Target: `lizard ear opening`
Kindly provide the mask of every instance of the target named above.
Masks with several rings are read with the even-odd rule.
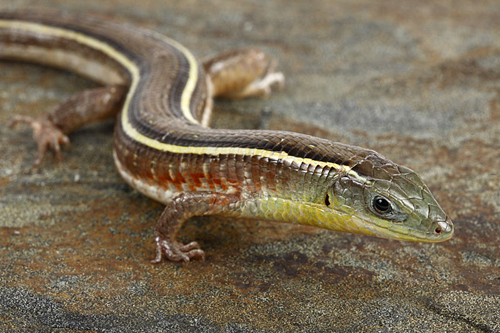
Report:
[[[328,194],[326,194],[325,199],[325,204],[328,208],[329,207],[331,203],[330,204],[330,199]]]

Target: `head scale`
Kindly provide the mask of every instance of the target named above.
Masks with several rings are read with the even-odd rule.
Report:
[[[327,196],[331,197],[329,208],[350,218],[349,231],[371,234],[380,237],[423,242],[437,242],[446,240],[452,237],[454,231],[453,224],[447,215],[443,211],[419,176],[409,168],[397,165],[376,152],[369,150],[364,150],[352,162],[348,172],[339,172]]]

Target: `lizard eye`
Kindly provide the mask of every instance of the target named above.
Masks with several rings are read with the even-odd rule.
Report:
[[[392,212],[392,207],[389,201],[383,197],[379,196],[377,196],[373,198],[372,205],[374,210],[378,213],[383,215],[388,214]]]

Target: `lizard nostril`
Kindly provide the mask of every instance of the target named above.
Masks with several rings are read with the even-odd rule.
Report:
[[[446,221],[439,221],[441,222],[437,222],[437,225],[434,231],[438,234],[443,233],[448,233],[452,232],[453,228],[451,221],[450,222]]]

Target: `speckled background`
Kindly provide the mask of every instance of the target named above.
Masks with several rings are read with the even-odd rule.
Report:
[[[198,239],[207,254],[207,261],[186,265],[169,263],[153,266],[148,261],[154,256],[153,227],[163,207],[132,190],[120,179],[113,166],[111,152],[112,121],[86,127],[71,135],[72,149],[64,153],[64,162],[58,165],[50,154],[40,169],[27,172],[37,151],[28,128],[8,129],[4,124],[13,114],[41,115],[69,96],[95,84],[72,74],[27,64],[0,61],[0,331],[58,331],[155,332],[217,331],[236,332],[290,331],[475,331],[500,332],[500,3],[496,1],[346,1],[234,0],[188,1],[33,1],[11,0],[9,9],[37,4],[96,15],[109,19],[152,29],[175,38],[202,57],[233,47],[259,46],[277,58],[287,78],[286,89],[267,100],[220,101],[216,104],[214,127],[286,129],[373,148],[397,162],[418,170],[455,223],[456,235],[451,241],[432,245],[384,240],[286,224],[201,217],[187,222],[180,235],[184,241]]]

